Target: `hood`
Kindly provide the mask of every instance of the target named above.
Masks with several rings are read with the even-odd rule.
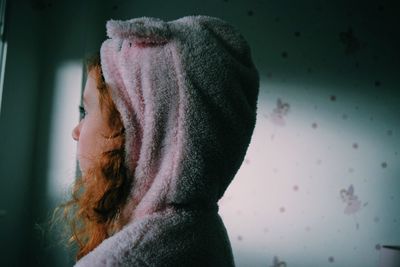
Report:
[[[217,206],[217,202],[222,196],[243,162],[256,122],[256,114],[259,85],[259,74],[252,61],[249,47],[243,36],[227,22],[217,18],[205,16],[187,16],[176,20],[167,22],[156,18],[144,17],[123,21],[117,20],[109,20],[106,25],[108,38],[103,42],[100,52],[102,69],[106,83],[110,86],[112,97],[121,115],[126,135],[125,151],[128,170],[133,179],[131,192],[124,212],[133,218],[160,211],[172,206],[193,209],[209,209]]]

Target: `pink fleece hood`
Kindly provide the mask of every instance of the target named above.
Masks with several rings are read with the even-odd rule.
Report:
[[[126,136],[126,163],[129,173],[133,177],[132,188],[124,214],[133,218],[169,208],[205,209],[218,208],[217,203],[234,177],[242,163],[251,139],[256,120],[257,100],[259,88],[259,75],[251,58],[250,48],[242,35],[228,23],[220,19],[206,16],[188,16],[173,21],[165,22],[157,18],[143,17],[124,21],[114,20],[108,21],[106,26],[108,38],[101,46],[101,64],[106,83],[111,87],[113,99],[122,117]]]

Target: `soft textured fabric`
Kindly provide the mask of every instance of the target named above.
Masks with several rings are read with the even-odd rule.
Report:
[[[122,117],[126,136],[125,150],[127,167],[133,178],[132,190],[122,214],[130,221],[122,230],[105,240],[91,252],[77,262],[76,267],[91,266],[234,266],[231,245],[224,225],[219,215],[217,202],[222,196],[241,165],[249,145],[256,121],[257,100],[259,88],[259,74],[252,60],[249,46],[243,36],[230,24],[218,18],[206,16],[188,16],[167,22],[156,18],[144,17],[123,21],[111,20],[106,23],[108,39],[103,42],[100,52],[102,69],[105,80],[112,90],[112,97]]]

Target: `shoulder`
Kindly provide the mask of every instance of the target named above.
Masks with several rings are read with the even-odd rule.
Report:
[[[127,225],[120,231],[111,237],[103,241],[97,248],[77,262],[75,267],[100,266],[183,266],[191,264],[198,264],[203,262],[208,266],[233,266],[233,258],[229,241],[226,231],[218,214],[213,215],[188,212],[173,212],[169,213],[157,213]],[[224,262],[229,264],[220,264]]]

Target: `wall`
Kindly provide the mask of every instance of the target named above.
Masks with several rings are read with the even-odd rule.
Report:
[[[398,78],[399,62],[398,5],[393,1],[241,1],[237,0],[203,1],[111,1],[99,3],[94,1],[30,1],[16,0],[9,3],[7,29],[9,42],[0,123],[1,160],[0,165],[0,209],[7,211],[0,219],[0,249],[4,266],[50,266],[72,266],[71,255],[47,229],[46,221],[53,207],[62,199],[68,183],[72,182],[75,168],[72,150],[68,150],[68,162],[57,172],[53,158],[62,156],[65,150],[54,151],[51,145],[66,141],[62,133],[56,135],[57,119],[78,120],[76,105],[79,94],[71,94],[65,109],[71,108],[69,117],[56,117],[62,113],[54,102],[67,90],[79,90],[82,77],[78,70],[85,54],[96,51],[105,37],[105,21],[110,18],[119,19],[147,16],[170,20],[186,15],[201,14],[220,17],[234,24],[249,41],[255,62],[260,72],[261,82],[256,129],[244,163],[220,202],[220,212],[230,236],[237,266],[278,266],[284,262],[289,266],[377,266],[381,246],[400,244],[399,181],[399,82]],[[64,73],[73,74],[73,78],[59,78]],[[74,66],[72,71],[64,71],[66,66]]]

